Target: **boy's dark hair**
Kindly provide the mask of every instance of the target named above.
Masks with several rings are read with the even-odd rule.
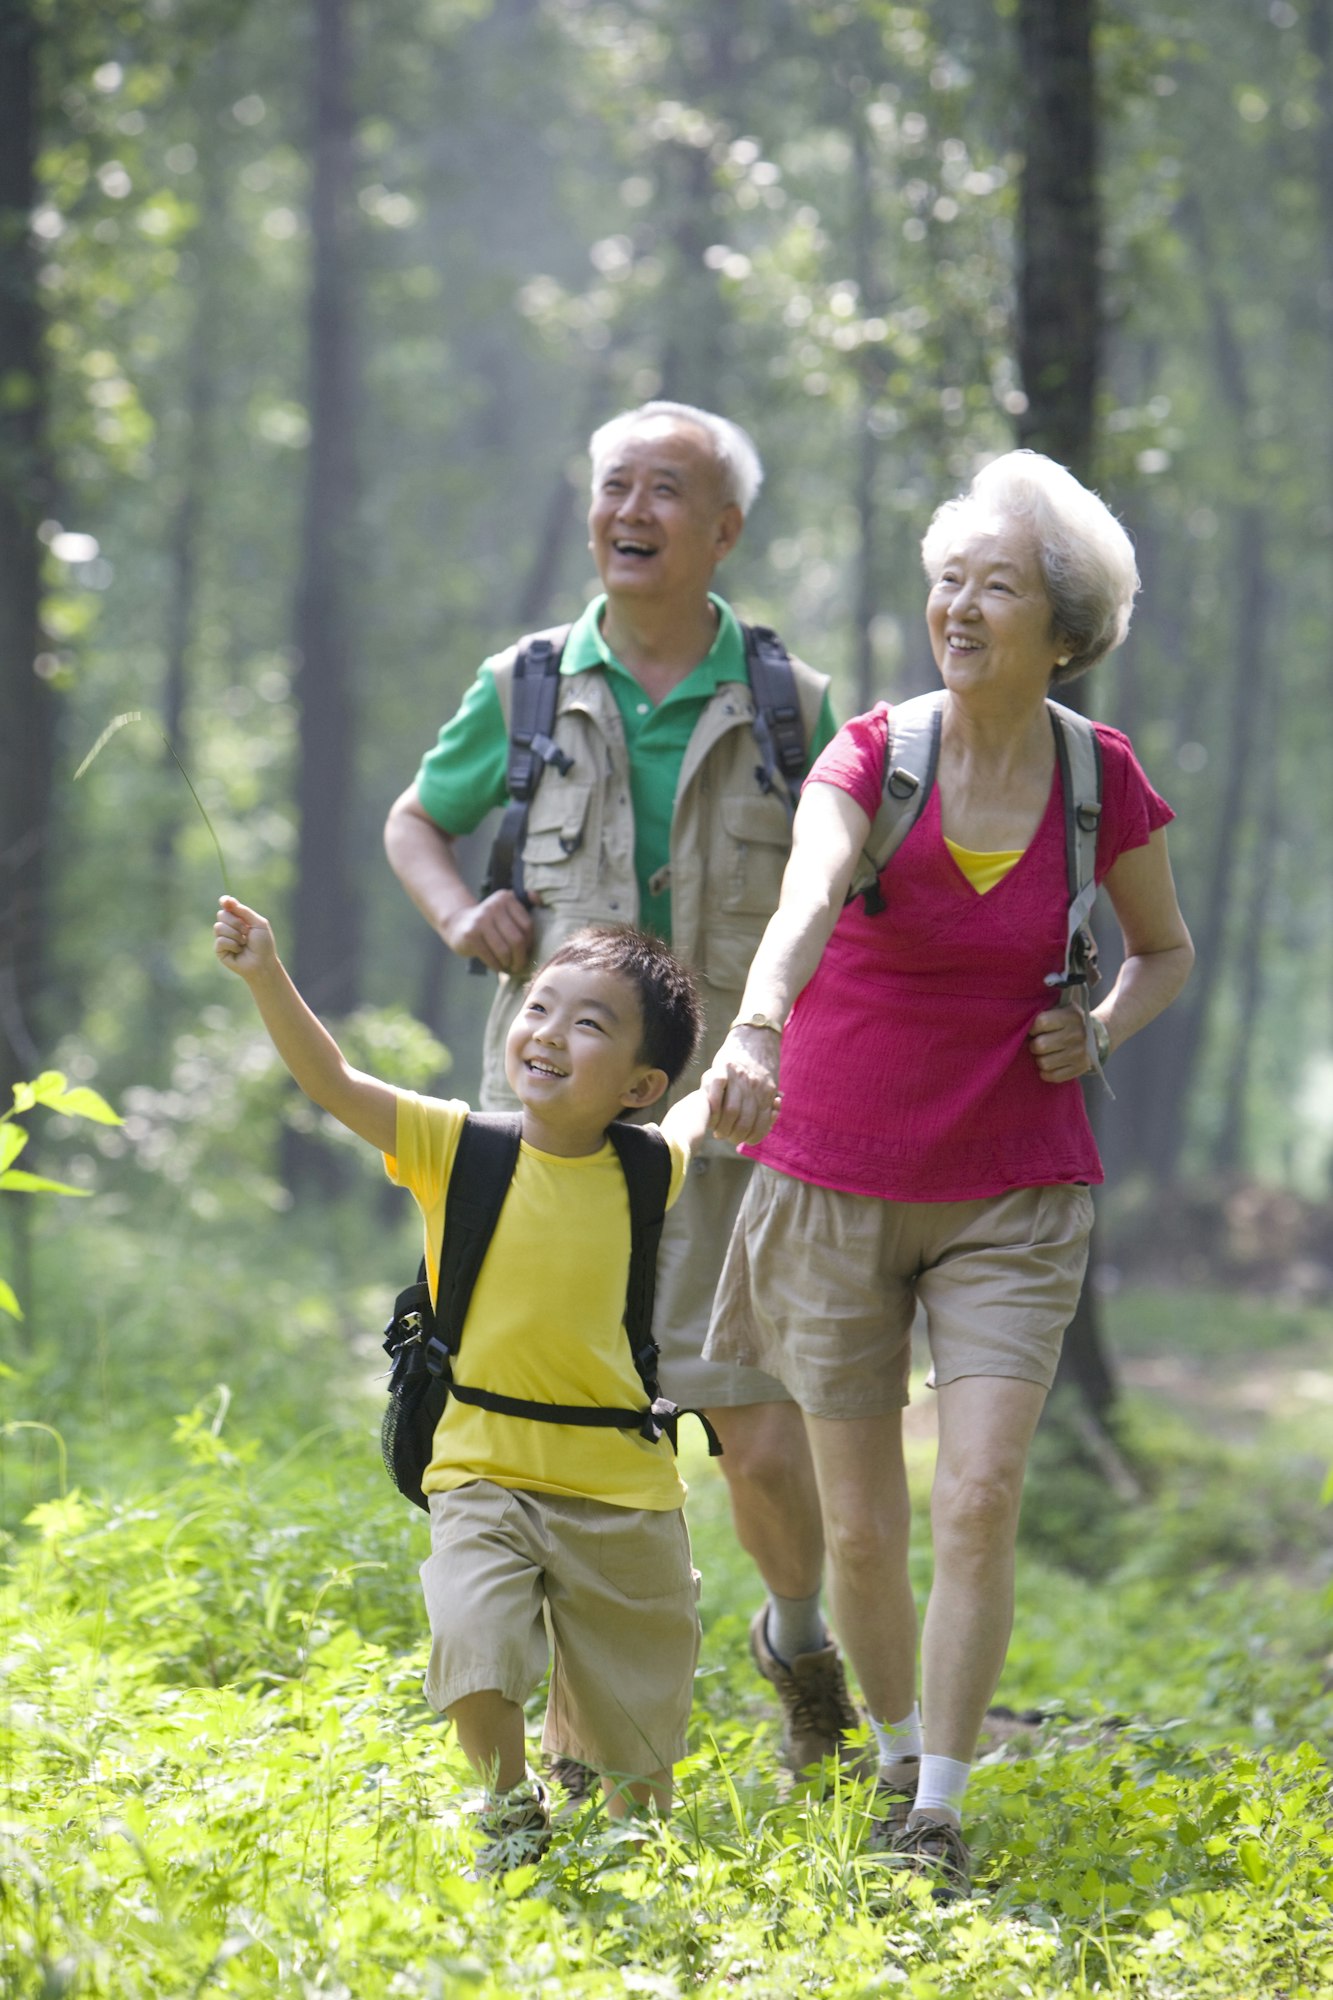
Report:
[[[660,938],[629,925],[601,924],[580,928],[546,961],[541,969],[570,962],[623,978],[636,990],[643,1022],[639,1060],[664,1071],[673,1084],[693,1058],[702,1036],[704,1021],[702,1005],[693,975]]]

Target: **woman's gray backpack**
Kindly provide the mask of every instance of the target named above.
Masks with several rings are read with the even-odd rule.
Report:
[[[1068,891],[1065,960],[1060,970],[1047,975],[1046,984],[1061,989],[1083,1013],[1089,1057],[1107,1090],[1090,1021],[1090,989],[1098,980],[1097,951],[1091,928],[1091,914],[1097,891],[1095,872],[1097,836],[1102,806],[1102,758],[1094,725],[1086,716],[1048,699],[1063,793]],[[846,898],[863,897],[867,915],[877,915],[886,907],[879,877],[921,816],[936,780],[946,691],[938,689],[890,707],[881,798]]]

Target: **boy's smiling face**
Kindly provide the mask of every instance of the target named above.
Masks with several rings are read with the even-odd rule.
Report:
[[[647,1107],[668,1087],[665,1072],[640,1058],[643,1030],[641,1007],[634,986],[622,976],[568,961],[540,970],[532,981],[506,1042],[506,1075],[523,1108],[523,1137],[542,1151],[570,1155],[599,1149],[607,1126],[623,1109]]]

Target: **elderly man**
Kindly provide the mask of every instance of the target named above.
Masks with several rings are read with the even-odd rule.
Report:
[[[525,973],[585,921],[634,921],[668,938],[699,976],[707,1017],[704,1057],[718,1047],[735,1015],[750,960],[778,898],[797,774],[784,776],[773,738],[785,732],[788,763],[808,762],[834,733],[825,677],[791,660],[784,708],[764,710],[770,635],[749,635],[709,584],[737,541],[763,475],[749,436],[729,421],[684,405],[656,401],[616,417],[593,435],[590,545],[604,591],[566,632],[542,635],[555,716],[531,752],[542,760],[530,805],[517,811],[511,883],[475,897],[458,868],[454,843],[510,797],[511,719],[517,720],[516,679],[533,673],[531,640],[487,660],[385,825],[388,859],[417,907],[449,948],[501,975],[486,1034],[482,1104],[510,1108],[501,1059]],[[756,1666],[776,1686],[784,1711],[783,1762],[797,1771],[836,1751],[855,1720],[838,1652],[818,1611],[824,1543],[816,1489],[799,1413],[777,1381],[753,1368],[712,1366],[701,1359],[712,1295],[751,1166],[712,1140],[665,1223],[655,1317],[662,1391],[681,1405],[705,1409],[720,1437],[736,1532],[769,1589],[750,1631]],[[698,1083],[696,1065],[679,1082],[672,1098]]]

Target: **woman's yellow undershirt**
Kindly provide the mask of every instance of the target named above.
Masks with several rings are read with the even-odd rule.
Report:
[[[945,837],[945,843],[952,857],[969,882],[979,894],[984,894],[999,884],[1022,857],[1024,850],[977,851],[967,849]]]

